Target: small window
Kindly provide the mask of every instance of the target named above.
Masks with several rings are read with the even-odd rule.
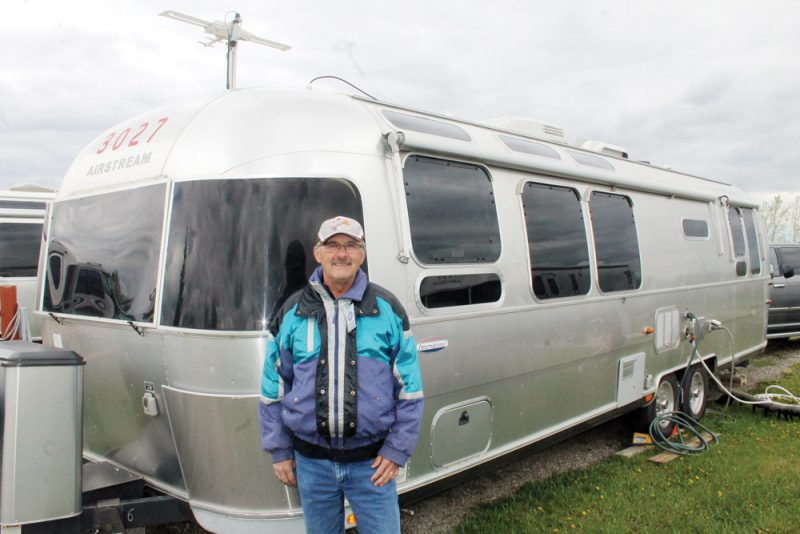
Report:
[[[544,144],[503,135],[499,135],[500,140],[511,150],[517,152],[556,159],[561,159],[560,155],[552,148]]]
[[[637,289],[641,286],[642,277],[638,240],[631,199],[625,196],[593,191],[590,202],[590,209],[597,262],[599,288],[605,292],[610,292]]]
[[[5,200],[0,200],[0,208],[3,209],[34,210],[46,210],[46,203],[44,202],[27,201]]]
[[[691,239],[709,239],[709,227],[707,221],[694,219],[682,219],[682,225],[684,237]]]
[[[471,141],[469,134],[462,128],[456,125],[440,121],[418,116],[405,114],[387,110],[383,110],[382,113],[395,127],[403,129],[465,141]]]
[[[728,209],[728,218],[733,245],[734,255],[737,258],[744,258],[746,253],[746,247],[742,225],[740,208],[730,206]]]
[[[531,265],[531,281],[536,298],[547,299],[587,294],[590,288],[589,257],[584,218],[581,208],[579,195],[576,189],[529,182],[525,186],[522,193],[522,200],[527,233],[528,248]]]
[[[37,273],[42,231],[42,223],[0,223],[0,277],[35,277]]]
[[[406,161],[404,169],[404,180],[412,244],[417,258],[424,263],[438,264],[495,262],[499,257],[501,248],[498,222],[491,180],[486,171],[480,166],[412,155]]]
[[[488,273],[487,274],[453,275],[430,276],[423,279],[420,288],[420,296],[423,306],[430,309],[437,308],[497,302],[500,298],[502,292],[500,279],[496,274]]]
[[[758,237],[755,225],[754,217],[752,209],[743,209],[742,213],[749,255],[750,271],[753,274],[759,274],[761,271],[761,266],[759,248]]]
[[[615,167],[608,161],[600,157],[579,152],[570,150],[567,151],[576,162],[583,165],[591,166],[607,170],[615,171]]]

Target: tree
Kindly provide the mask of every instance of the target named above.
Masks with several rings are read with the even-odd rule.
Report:
[[[770,242],[785,241],[785,231],[789,217],[789,207],[785,206],[783,199],[779,193],[770,201],[763,201],[761,208],[761,215],[767,230],[767,235]],[[797,204],[797,198],[794,203]]]
[[[788,209],[788,224],[792,242],[800,242],[800,195],[795,195],[794,201]]]

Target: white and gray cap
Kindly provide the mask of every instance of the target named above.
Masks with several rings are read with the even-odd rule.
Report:
[[[336,216],[336,217],[326,220],[321,224],[318,234],[319,242],[323,243],[334,235],[339,234],[347,235],[355,239],[363,241],[364,237],[364,232],[360,223],[354,219],[342,216]]]

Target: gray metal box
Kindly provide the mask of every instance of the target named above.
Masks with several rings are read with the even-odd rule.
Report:
[[[0,526],[18,525],[75,516],[81,512],[82,400],[83,359],[73,352],[26,342],[0,342],[0,427],[2,431],[0,438]]]

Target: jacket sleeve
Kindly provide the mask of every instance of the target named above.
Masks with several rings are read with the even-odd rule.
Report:
[[[291,383],[292,374],[291,363],[292,359],[291,353],[283,348],[283,341],[285,334],[280,330],[275,337],[271,332],[268,336],[264,365],[262,372],[259,414],[262,448],[271,453],[273,463],[277,463],[294,457],[291,437],[288,430],[283,423],[281,415],[284,392],[284,385],[287,381]]]
[[[396,419],[387,436],[379,454],[384,457],[401,466],[405,464],[414,451],[419,437],[424,407],[423,388],[415,341],[409,327],[405,312],[401,310],[402,316],[398,317],[398,340],[394,348],[392,356],[394,381],[395,383],[394,392]]]

